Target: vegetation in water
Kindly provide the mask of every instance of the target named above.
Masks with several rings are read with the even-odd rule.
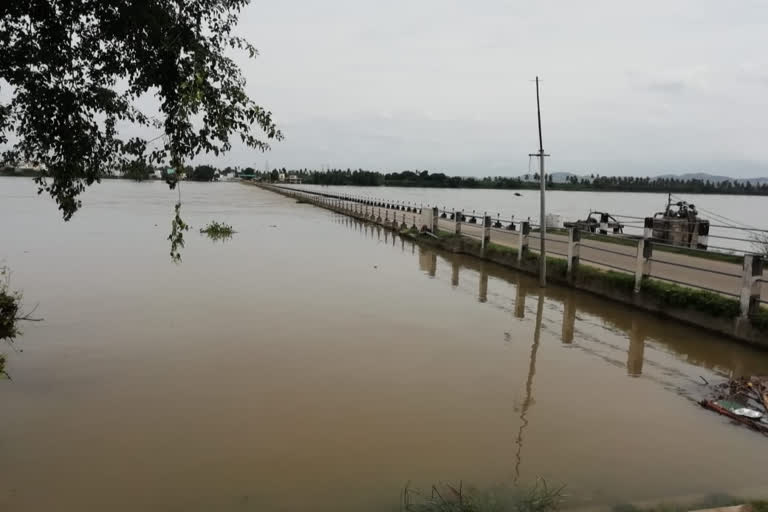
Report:
[[[402,501],[401,509],[407,512],[547,512],[558,510],[563,499],[564,486],[555,488],[548,487],[545,481],[541,480],[533,488],[523,489],[515,487],[498,487],[487,490],[480,490],[470,487],[464,487],[462,483],[455,485],[447,484],[433,485],[429,491],[422,491],[406,486],[401,495]]]
[[[222,222],[212,221],[206,226],[200,229],[200,233],[207,235],[211,240],[225,240],[231,238],[236,231],[234,230],[232,226]]]
[[[21,306],[21,292],[10,290],[10,272],[8,268],[4,266],[0,268],[0,340],[6,340],[13,339],[18,333],[17,323],[19,319],[19,313]]]
[[[0,266],[0,342],[11,344],[20,333],[19,322],[27,320],[32,321],[40,320],[31,317],[34,309],[29,313],[22,313],[22,295],[20,291],[12,290],[10,286],[10,270],[5,266]],[[4,354],[0,353],[0,376],[8,376],[5,370],[6,362],[6,358]]]

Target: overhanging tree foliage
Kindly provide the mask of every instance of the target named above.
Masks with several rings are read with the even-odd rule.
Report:
[[[105,174],[135,162],[168,165],[176,170],[175,176],[182,174],[185,160],[202,153],[229,151],[232,137],[238,137],[245,145],[262,151],[268,149],[267,140],[283,138],[268,111],[254,103],[245,92],[245,81],[238,66],[226,53],[231,49],[245,50],[252,58],[258,53],[250,43],[232,33],[239,14],[249,0],[5,0],[0,3],[0,86],[7,101],[0,103],[0,144],[6,147],[1,156],[4,162],[28,161],[45,166],[46,173],[37,179],[40,193],[47,192],[54,198],[67,221],[81,205],[78,195]],[[160,107],[156,116],[137,107],[140,98],[156,97]],[[146,135],[127,137],[121,134],[128,125],[138,125]]]

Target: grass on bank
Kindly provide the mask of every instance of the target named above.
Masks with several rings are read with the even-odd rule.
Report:
[[[406,486],[401,495],[402,501],[401,510],[408,512],[550,512],[558,510],[563,500],[563,494],[564,486],[553,488],[548,487],[544,480],[540,480],[535,486],[527,489],[512,487],[501,486],[487,490],[481,490],[471,487],[465,487],[461,482],[457,485],[447,484],[433,485],[429,491],[422,491]]]
[[[206,226],[200,229],[200,233],[206,235],[213,240],[222,240],[231,238],[236,231],[234,230],[232,226],[222,222],[212,221]]]

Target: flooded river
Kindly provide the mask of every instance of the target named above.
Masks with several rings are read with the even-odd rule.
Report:
[[[551,286],[542,292],[533,279],[472,259],[426,249],[334,213],[242,184],[182,184],[183,214],[191,226],[181,265],[170,262],[167,239],[175,195],[161,183],[106,182],[85,194],[83,211],[64,224],[51,201],[36,194],[31,180],[0,177],[0,259],[13,270],[12,283],[45,321],[24,325],[24,334],[12,347],[4,345],[11,380],[0,380],[0,507],[1,511],[80,510],[236,511],[245,510],[395,510],[404,483],[425,487],[436,481],[463,481],[481,487],[532,483],[539,477],[566,485],[570,505],[576,507],[724,492],[768,498],[768,440],[699,407],[695,402],[703,392],[702,377],[713,383],[727,376],[766,372],[768,354],[580,292]],[[197,233],[199,227],[213,219],[230,223],[238,231],[230,241],[214,243]]]

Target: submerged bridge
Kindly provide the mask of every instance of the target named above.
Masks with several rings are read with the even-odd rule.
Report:
[[[738,303],[737,324],[746,324],[755,316],[768,314],[768,266],[761,255],[748,253],[739,256],[667,245],[653,240],[652,219],[645,219],[642,236],[631,237],[608,234],[607,225],[602,234],[573,227],[565,229],[544,229],[526,220],[501,221],[486,215],[469,215],[461,211],[450,211],[366,197],[320,192],[282,185],[258,184],[260,187],[372,222],[397,231],[414,229],[436,236],[454,235],[479,243],[481,255],[491,249],[496,251],[511,250],[521,265],[528,253],[538,254],[542,235],[545,240],[547,257],[560,258],[566,265],[569,282],[583,265],[634,277],[634,290],[637,294],[647,278],[692,289],[701,290],[732,299]],[[768,347],[768,335],[752,335],[758,337]],[[729,335],[739,338],[743,337],[727,330]]]

